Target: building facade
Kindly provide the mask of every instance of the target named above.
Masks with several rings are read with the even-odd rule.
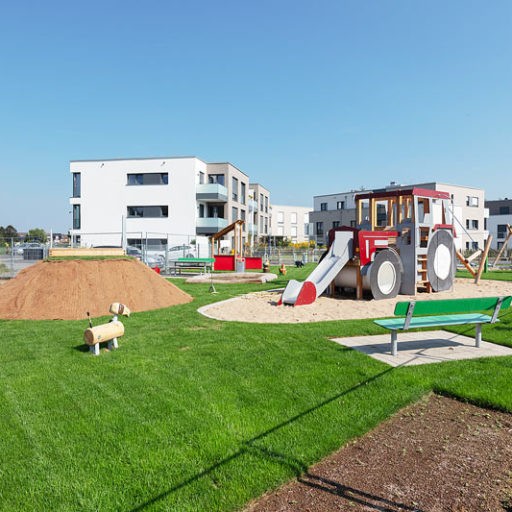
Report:
[[[359,192],[352,190],[352,191],[333,194],[323,195],[313,197],[313,211],[310,212],[309,219],[312,229],[312,237],[318,245],[322,245],[326,243],[328,233],[330,229],[342,226],[348,226],[355,227],[356,223],[356,214],[355,195]]]
[[[507,239],[507,234],[509,233],[508,226],[512,226],[512,199],[505,198],[500,200],[494,200],[486,201],[485,204],[489,211],[489,217],[487,221],[487,227],[488,231],[493,237],[491,244],[491,248],[497,250],[501,249]],[[507,249],[512,249],[512,240],[508,238],[507,245]]]
[[[272,204],[272,213],[270,219],[270,234],[275,238],[286,239],[293,243],[298,243],[309,242],[311,229],[310,228],[309,215],[314,209],[310,207],[306,207],[283,205],[278,205]]]
[[[207,245],[207,238],[225,228],[237,220],[244,220],[242,244],[248,245],[249,240],[269,235],[270,229],[270,192],[260,184],[250,184],[248,175],[229,162],[207,163],[196,157],[167,157],[70,161],[70,166],[73,182],[73,192],[70,202],[73,216],[71,234],[75,244],[86,247],[99,246],[168,246],[195,243]],[[227,234],[224,240],[232,242],[233,234]]]
[[[256,242],[264,241],[266,237],[268,237],[270,233],[271,203],[270,205],[270,191],[258,183],[251,183],[250,186],[251,205],[252,218],[248,219],[248,224],[251,236],[250,243],[254,244]]]

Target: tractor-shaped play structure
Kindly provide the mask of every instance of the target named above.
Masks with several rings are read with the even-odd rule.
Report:
[[[455,259],[453,216],[450,206],[450,194],[446,192],[415,188],[401,190],[360,194],[356,195],[357,227],[341,227],[332,229],[329,233],[329,249],[305,282],[290,281],[284,291],[280,302],[289,305],[301,305],[310,304],[330,286],[355,289],[357,299],[362,299],[364,291],[368,291],[374,299],[392,298],[398,294],[415,295],[418,289],[437,292],[452,288],[456,268]]]

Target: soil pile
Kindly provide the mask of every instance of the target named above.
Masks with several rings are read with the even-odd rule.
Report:
[[[193,298],[137,260],[120,260],[83,260],[45,261],[39,262],[23,270],[13,279],[2,286],[0,296],[0,319],[24,319],[43,320],[54,319],[75,320],[87,318],[87,311],[93,317],[108,315],[110,303],[119,302],[127,305],[132,312],[137,312],[167,307],[190,302]]]

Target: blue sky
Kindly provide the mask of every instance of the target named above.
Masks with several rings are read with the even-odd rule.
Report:
[[[229,161],[271,190],[271,199],[274,204],[312,205],[312,196],[378,186],[394,181],[405,183],[434,180],[485,188],[487,200],[512,196],[512,1],[395,1],[295,0],[221,1],[137,1],[37,2],[2,2],[0,15],[0,225],[13,224],[19,231],[35,227],[67,231],[71,225],[69,160],[107,158],[194,155],[206,161]]]

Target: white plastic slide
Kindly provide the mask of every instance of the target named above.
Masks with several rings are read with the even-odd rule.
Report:
[[[335,238],[327,254],[303,283],[291,279],[283,292],[281,300],[282,304],[299,305],[311,304],[321,295],[345,265],[353,256],[353,231],[336,231]]]

